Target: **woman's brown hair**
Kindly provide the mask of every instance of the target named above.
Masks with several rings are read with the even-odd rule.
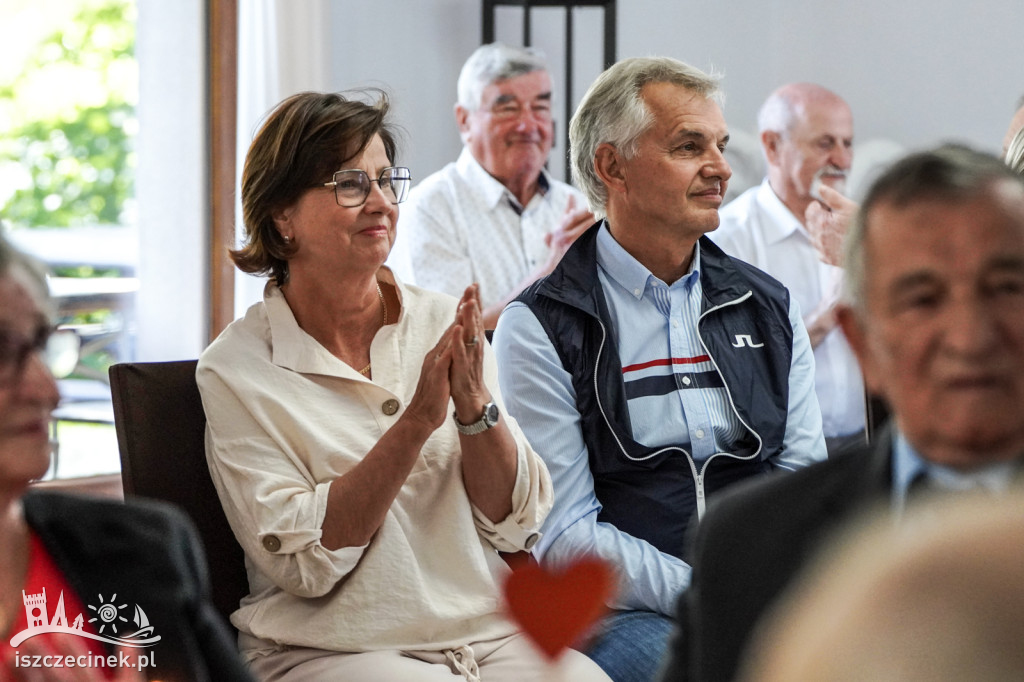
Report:
[[[241,184],[242,210],[246,234],[245,245],[229,253],[237,267],[247,273],[272,276],[280,286],[288,280],[288,260],[295,252],[296,244],[286,242],[276,228],[273,218],[274,213],[293,204],[310,188],[329,181],[342,162],[359,154],[377,134],[381,137],[390,163],[394,163],[397,152],[396,136],[386,119],[390,107],[386,94],[379,90],[362,91],[376,99],[371,103],[346,97],[340,93],[303,92],[284,99],[268,116],[258,131],[247,153]]]

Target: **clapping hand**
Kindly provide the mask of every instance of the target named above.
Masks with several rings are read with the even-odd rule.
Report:
[[[545,243],[550,249],[548,260],[545,264],[545,274],[550,273],[558,263],[563,255],[577,238],[596,221],[594,214],[586,208],[576,208],[574,196],[570,195],[564,214],[560,222],[552,231],[545,235]]]
[[[484,382],[483,371],[483,348],[485,341],[485,336],[479,292],[479,285],[473,284],[466,288],[458,306],[452,331],[452,360],[450,374],[451,395],[458,415],[465,424],[476,420],[483,405],[490,401],[491,397]]]

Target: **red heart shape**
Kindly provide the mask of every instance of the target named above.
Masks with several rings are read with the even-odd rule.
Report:
[[[606,602],[611,596],[614,588],[614,575],[607,563],[597,558],[583,558],[554,573],[536,563],[529,563],[516,568],[505,583],[504,590],[507,606],[512,616],[525,632],[550,659],[554,660],[568,647],[579,639],[607,609]]]

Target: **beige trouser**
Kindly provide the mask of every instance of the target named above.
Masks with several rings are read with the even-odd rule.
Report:
[[[567,650],[553,665],[523,636],[518,634],[502,639],[476,643],[445,651],[380,651],[360,653],[340,653],[308,648],[288,648],[257,658],[250,663],[250,669],[261,682],[323,681],[382,682],[593,682],[611,682],[602,670],[586,656],[574,650]]]

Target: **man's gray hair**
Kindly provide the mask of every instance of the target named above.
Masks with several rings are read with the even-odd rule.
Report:
[[[483,90],[493,83],[538,71],[547,71],[548,67],[542,52],[534,48],[509,46],[498,42],[483,45],[475,50],[463,65],[457,84],[458,104],[470,111],[476,111],[481,105]]]
[[[955,202],[968,201],[991,189],[993,184],[1003,181],[1008,181],[1018,186],[1024,195],[1024,180],[997,157],[960,145],[950,144],[931,150],[914,153],[899,160],[878,177],[870,187],[848,231],[844,247],[844,299],[862,318],[866,310],[866,275],[868,268],[866,244],[869,217],[873,209],[881,205],[904,207],[919,201],[932,200]]]
[[[642,88],[649,83],[669,83],[683,87],[721,105],[723,100],[718,78],[680,61],[668,57],[624,58],[600,74],[584,96],[570,122],[569,135],[573,178],[576,184],[587,197],[590,209],[598,218],[604,217],[608,191],[594,169],[595,154],[600,144],[609,143],[627,158],[632,158],[637,152],[638,138],[655,122],[641,95]]]

